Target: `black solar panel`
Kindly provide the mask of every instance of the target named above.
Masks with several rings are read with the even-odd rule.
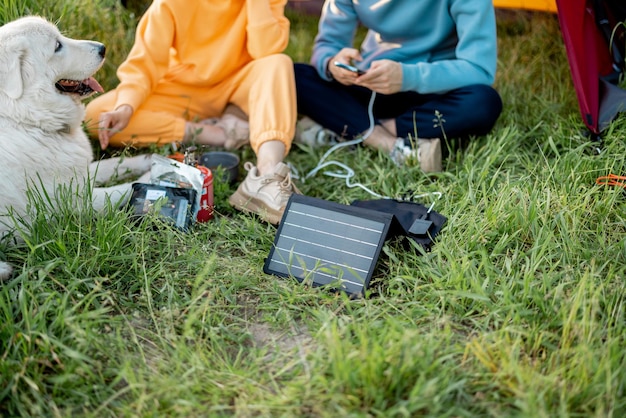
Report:
[[[265,273],[286,277],[292,277],[315,286],[327,285],[335,289],[344,291],[350,294],[363,294],[369,284],[383,244],[392,221],[393,215],[372,210],[340,204],[306,196],[294,194],[290,199],[276,234],[274,242],[264,266]]]

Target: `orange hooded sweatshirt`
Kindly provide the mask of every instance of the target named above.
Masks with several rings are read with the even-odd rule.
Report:
[[[289,21],[284,15],[285,0],[155,0],[138,24],[135,41],[126,61],[119,66],[117,74],[120,82],[117,88],[117,100],[114,109],[125,103],[137,109],[161,81],[171,82],[200,87],[209,87],[223,81],[253,60],[284,51],[289,41]]]
[[[111,146],[143,146],[179,141],[185,133],[187,120],[219,116],[230,102],[237,105],[248,114],[250,125],[250,144],[256,152],[264,141],[279,140],[284,143],[288,153],[293,138],[297,113],[292,59],[282,53],[289,41],[289,22],[284,15],[285,0],[154,0],[139,22],[136,32],[134,44],[126,60],[119,66],[117,74],[120,82],[116,89],[96,98],[87,105],[87,121],[97,121],[102,114],[128,104],[133,108],[134,114],[126,128],[111,138]],[[92,122],[87,124],[91,136],[98,137],[98,124]]]

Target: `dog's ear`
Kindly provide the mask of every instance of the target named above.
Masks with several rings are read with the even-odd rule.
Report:
[[[5,44],[4,42],[0,41],[0,90],[13,99],[17,99],[20,98],[23,92],[23,81],[21,69],[24,51],[23,47],[17,42],[9,42]]]

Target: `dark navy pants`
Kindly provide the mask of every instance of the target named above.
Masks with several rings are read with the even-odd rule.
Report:
[[[502,101],[496,90],[487,85],[471,85],[441,94],[421,94],[414,92],[402,92],[389,95],[377,94],[373,106],[374,121],[378,125],[380,120],[395,119],[398,137],[409,137],[452,139],[456,138],[465,140],[472,136],[485,135],[492,129],[502,110]],[[295,68],[298,113],[309,117],[324,127],[342,135],[347,141],[368,130],[370,123],[368,112],[368,106],[372,92],[368,89],[358,86],[346,86],[334,81],[328,82],[322,79],[314,68],[308,64],[296,63]]]

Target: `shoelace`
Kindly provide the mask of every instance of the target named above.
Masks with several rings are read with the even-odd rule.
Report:
[[[285,195],[286,196],[290,196],[293,192],[295,188],[295,187],[292,182],[291,177],[289,172],[284,178],[282,181],[279,181],[279,187],[281,194]]]
[[[292,182],[290,173],[288,172],[284,177],[277,173],[273,173],[272,177],[267,177],[262,180],[263,186],[271,184],[275,182],[278,184],[279,193],[284,197],[289,197],[294,191],[298,190]],[[245,165],[250,164],[250,170],[254,166],[249,162]]]

